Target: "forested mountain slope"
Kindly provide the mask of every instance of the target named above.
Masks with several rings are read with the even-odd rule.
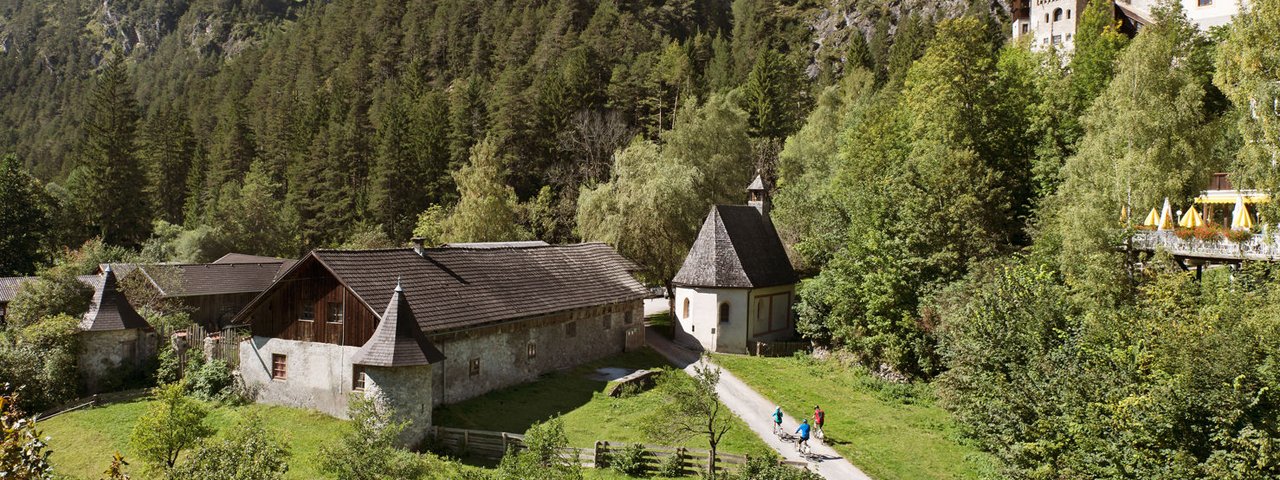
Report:
[[[136,245],[149,236],[151,218],[192,228],[220,226],[220,208],[255,200],[279,207],[260,223],[297,225],[300,236],[229,243],[281,254],[342,242],[355,234],[379,230],[396,242],[408,237],[418,215],[433,204],[447,211],[458,199],[454,176],[481,140],[491,141],[501,179],[527,207],[518,218],[526,233],[554,241],[572,240],[578,185],[608,179],[612,152],[638,134],[653,139],[674,125],[675,110],[748,83],[757,69],[756,95],[743,95],[738,107],[751,114],[752,138],[779,138],[791,132],[808,109],[816,89],[837,79],[849,60],[878,69],[882,78],[899,77],[922,50],[935,19],[979,9],[1003,16],[1003,5],[865,0],[827,5],[809,1],[739,0],[603,1],[341,0],[328,2],[207,0],[127,1],[58,0],[8,2],[0,11],[0,152],[15,152],[36,176],[59,185],[51,193],[69,205],[90,196],[81,192],[97,182],[89,171],[92,112],[123,110],[92,93],[93,79],[120,57],[123,71],[121,92],[132,92],[137,119],[126,118],[129,153],[144,174],[146,208],[129,208],[141,216],[129,232],[82,218],[86,231],[63,233],[67,244],[98,233],[111,242]],[[259,200],[244,199],[241,184],[256,164]]]

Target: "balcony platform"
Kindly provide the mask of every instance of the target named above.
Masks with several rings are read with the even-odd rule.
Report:
[[[1246,241],[1238,243],[1224,238],[1213,241],[1205,241],[1193,238],[1185,240],[1178,237],[1171,231],[1138,231],[1131,238],[1127,246],[1131,251],[1155,253],[1158,249],[1167,251],[1180,261],[1192,261],[1192,263],[1238,263],[1243,260],[1270,262],[1280,260],[1280,235],[1271,234],[1267,235],[1256,234]]]

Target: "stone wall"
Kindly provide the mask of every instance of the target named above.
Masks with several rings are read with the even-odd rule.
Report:
[[[139,329],[124,329],[103,331],[84,331],[80,333],[81,349],[77,359],[81,379],[88,393],[97,393],[102,385],[109,382],[109,376],[123,374],[122,370],[128,366],[136,366],[144,359],[155,354],[156,348],[155,335],[146,333]]]
[[[571,367],[623,352],[626,344],[626,333],[629,328],[636,328],[643,332],[643,301],[635,301],[578,310],[510,323],[500,326],[434,336],[430,339],[448,359],[434,366],[436,391],[434,401],[436,405],[456,403],[501,388],[535,380],[542,374]],[[478,372],[472,372],[473,360],[478,362]]]
[[[306,342],[254,336],[240,344],[240,372],[245,385],[254,390],[258,402],[314,409],[339,418],[347,418],[348,397],[353,393],[353,374],[351,358],[360,348],[315,342]],[[286,375],[284,380],[272,379],[272,360],[274,354],[286,355]]]
[[[408,421],[408,426],[401,432],[399,441],[402,446],[409,448],[415,448],[427,437],[432,421],[431,388],[432,390],[432,366],[392,367],[365,367],[366,383],[364,392],[367,398],[372,398],[382,406],[393,409],[396,421]]]

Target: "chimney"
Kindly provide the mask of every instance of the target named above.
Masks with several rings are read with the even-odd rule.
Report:
[[[413,243],[413,248],[416,253],[421,256],[425,256],[425,245],[424,247],[425,238],[416,236],[411,238],[411,242]]]
[[[765,218],[769,216],[771,205],[768,188],[766,187],[761,175],[757,174],[749,186],[747,187],[748,197],[747,205],[755,207]]]

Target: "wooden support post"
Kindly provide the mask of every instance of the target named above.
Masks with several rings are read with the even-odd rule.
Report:
[[[601,441],[597,441],[594,443],[593,458],[593,463],[595,468],[600,469],[606,467],[605,452],[607,452],[607,442]]]
[[[465,451],[467,449],[469,442],[469,430],[463,430],[463,435],[461,449]]]

